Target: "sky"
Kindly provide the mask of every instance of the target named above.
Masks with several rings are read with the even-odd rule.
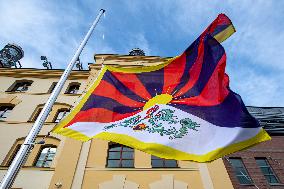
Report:
[[[1,25],[0,34],[0,49],[8,43],[15,43],[21,46],[25,53],[24,57],[21,61],[24,68],[43,68],[40,56],[44,54],[56,69],[62,69],[66,67],[91,24],[101,8],[106,10],[105,16],[101,19],[92,36],[80,56],[84,69],[88,69],[88,63],[94,63],[93,54],[128,54],[131,49],[138,47],[144,50],[147,56],[173,57],[182,53],[220,13],[225,13],[231,20],[235,27],[237,32],[222,44],[225,48],[227,56],[227,64],[226,71],[230,78],[230,88],[241,95],[245,104],[251,106],[284,107],[284,50],[283,46],[284,42],[284,1],[274,0],[241,0],[237,1],[203,0],[196,1],[190,0],[161,0],[157,1],[151,0],[83,0],[79,1],[71,0],[28,0],[22,1],[8,0],[0,0],[0,21]]]

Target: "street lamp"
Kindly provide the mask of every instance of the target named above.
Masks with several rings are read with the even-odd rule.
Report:
[[[0,67],[10,68],[14,66],[16,68],[21,68],[22,66],[19,60],[24,57],[24,52],[21,47],[15,44],[7,44],[0,52]]]
[[[77,66],[75,67],[79,69],[77,70],[83,70],[82,64],[79,57],[78,56],[78,60],[77,58],[75,65]]]
[[[48,69],[52,69],[52,65],[51,62],[48,61],[46,56],[41,56],[41,60],[43,60],[43,64],[42,65]]]

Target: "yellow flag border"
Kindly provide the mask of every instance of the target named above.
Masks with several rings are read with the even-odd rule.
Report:
[[[209,162],[229,154],[233,153],[237,151],[242,150],[268,140],[271,140],[271,138],[264,129],[261,129],[260,132],[253,137],[244,141],[238,142],[222,148],[218,148],[207,153],[202,155],[192,154],[187,153],[161,144],[153,143],[146,143],[136,139],[136,138],[129,136],[125,134],[120,134],[108,132],[103,132],[96,135],[92,137],[89,137],[77,131],[67,128],[58,133],[59,134],[79,140],[84,142],[89,140],[93,138],[115,142],[124,145],[131,147],[156,156],[167,159],[185,160],[189,160],[197,162]]]
[[[231,36],[232,34],[236,32],[236,31],[233,25],[231,25],[233,24],[229,25],[226,29],[219,33],[214,36],[215,39],[220,43],[221,43]]]
[[[102,78],[107,70],[114,72],[129,73],[138,73],[149,72],[161,69],[168,65],[175,59],[179,57],[179,56],[167,60],[165,63],[153,66],[129,67],[128,68],[102,65],[103,66],[97,78],[86,93],[81,100],[72,111],[68,116],[52,129],[52,132],[76,139],[82,141],[87,141],[93,138],[108,140],[132,147],[140,150],[160,157],[168,159],[185,160],[190,160],[198,162],[206,162],[214,160],[223,156],[248,147],[267,140],[270,140],[271,138],[263,128],[256,136],[255,136],[247,140],[238,143],[232,144],[226,147],[216,149],[208,153],[203,155],[189,154],[167,146],[155,143],[145,143],[130,136],[123,134],[119,134],[107,132],[103,132],[92,137],[89,137],[81,133],[68,128],[63,127],[68,124],[80,111],[94,90],[99,84]],[[233,25],[230,25],[223,31],[214,36],[217,41],[221,43],[229,37],[235,32]]]

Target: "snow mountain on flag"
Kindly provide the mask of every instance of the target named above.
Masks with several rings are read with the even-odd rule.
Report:
[[[220,43],[226,39],[235,32],[230,20],[223,14],[220,14],[198,38],[180,55],[162,64],[156,66],[128,68],[108,66],[103,66],[98,78],[85,95],[81,101],[67,117],[53,129],[53,132],[84,141],[97,138],[123,144],[162,158],[203,162],[211,161],[228,154],[270,139],[269,135],[263,130],[256,119],[249,114],[239,95],[229,89],[229,79],[225,72],[226,58],[225,50]]]

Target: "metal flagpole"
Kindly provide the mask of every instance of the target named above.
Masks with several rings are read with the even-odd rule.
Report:
[[[51,109],[68,77],[73,68],[75,63],[87,42],[91,35],[100,18],[105,11],[104,9],[101,9],[99,13],[86,35],[77,50],[64,72],[52,93],[34,124],[17,154],[9,168],[6,174],[2,180],[0,187],[0,189],[7,189],[11,187],[20,169],[23,165],[28,155],[28,154],[33,147],[35,140],[36,137],[40,131],[47,117],[51,110]]]

